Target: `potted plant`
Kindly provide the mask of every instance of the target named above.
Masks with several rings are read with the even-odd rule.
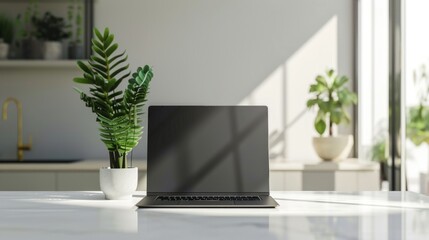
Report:
[[[16,25],[18,30],[17,32],[16,47],[15,51],[21,54],[15,54],[19,57],[23,57],[25,59],[40,59],[42,56],[41,46],[40,41],[37,40],[35,36],[34,27],[32,19],[37,18],[38,16],[38,0],[29,0],[29,3],[24,13],[23,18],[19,13],[16,19]]]
[[[49,60],[56,60],[62,58],[62,47],[61,40],[68,38],[70,35],[70,33],[65,31],[67,26],[63,18],[54,16],[50,12],[46,12],[42,18],[33,18],[32,21],[36,28],[36,37],[44,42],[44,51],[43,55],[44,59]]]
[[[82,42],[83,24],[82,18],[83,12],[83,5],[82,7],[83,2],[76,0],[70,0],[70,3],[68,7],[68,20],[71,27],[70,35],[71,37],[68,48],[68,59],[82,59],[84,50]]]
[[[88,94],[77,88],[74,89],[79,92],[80,97],[96,116],[96,120],[99,124],[100,136],[108,151],[110,159],[110,167],[100,169],[100,186],[107,199],[125,199],[130,198],[137,187],[137,168],[130,166],[127,157],[128,153],[136,147],[142,135],[141,117],[146,99],[150,82],[153,76],[152,69],[148,66],[140,67],[130,76],[130,72],[126,72],[130,64],[125,64],[127,60],[127,56],[125,52],[117,54],[118,43],[114,43],[114,35],[110,33],[107,27],[102,35],[96,28],[94,32],[95,37],[92,41],[92,46],[93,53],[87,63],[81,61],[77,61],[78,66],[83,72],[83,77],[74,78],[74,82],[89,85],[89,92]],[[124,79],[129,79],[128,84],[124,91],[117,89]]]
[[[14,30],[13,23],[10,19],[5,16],[1,15],[0,16],[0,59],[4,59],[8,58],[9,52],[9,47],[12,42]]]
[[[353,146],[353,138],[351,135],[341,136],[334,136],[334,125],[338,125],[342,123],[350,123],[350,117],[347,111],[347,107],[358,102],[356,94],[349,90],[345,84],[350,80],[345,76],[337,76],[332,68],[326,71],[326,76],[318,75],[315,80],[316,82],[310,85],[309,91],[312,96],[307,102],[307,107],[310,109],[316,106],[319,108],[313,125],[320,136],[313,138],[313,145],[319,157],[326,161],[338,160],[347,158]],[[324,136],[324,135],[328,128],[328,136]]]

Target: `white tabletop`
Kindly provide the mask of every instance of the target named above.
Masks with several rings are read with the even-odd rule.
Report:
[[[293,239],[372,239],[376,240],[393,239],[429,239],[429,198],[415,193],[387,192],[337,193],[331,192],[273,192],[272,196],[281,204],[277,209],[138,209],[133,205],[143,197],[144,192],[138,192],[131,201],[106,201],[101,192],[0,192],[0,239],[114,239],[118,240],[135,239]]]

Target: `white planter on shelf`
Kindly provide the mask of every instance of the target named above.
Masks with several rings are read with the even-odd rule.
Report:
[[[44,53],[43,55],[45,60],[57,60],[62,58],[63,52],[62,46],[61,42],[55,41],[45,41],[44,44]]]
[[[313,145],[315,150],[319,157],[325,161],[338,161],[343,159],[347,159],[352,149],[353,145],[353,139],[352,135],[347,135],[343,136],[339,136],[319,137],[313,137]]]
[[[5,43],[1,37],[0,40],[0,59],[7,59],[9,51],[9,44]]]
[[[137,190],[138,176],[138,167],[134,167],[130,168],[100,168],[100,188],[105,195],[106,199],[113,200],[126,200],[131,199],[133,194]]]

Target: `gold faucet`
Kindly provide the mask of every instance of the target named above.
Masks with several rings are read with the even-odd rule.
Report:
[[[17,108],[17,119],[18,135],[17,140],[18,138],[17,149],[17,155],[18,161],[22,161],[23,159],[23,155],[24,151],[26,151],[31,150],[32,144],[32,140],[30,135],[29,140],[29,144],[23,144],[22,135],[23,135],[22,106],[22,105],[16,98],[8,97],[3,104],[2,108],[2,112],[3,120],[7,120],[8,114],[8,106],[10,102],[16,103],[15,104]]]

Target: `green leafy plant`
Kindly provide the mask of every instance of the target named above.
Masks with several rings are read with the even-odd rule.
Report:
[[[39,39],[50,41],[59,41],[63,39],[70,37],[70,33],[65,31],[68,27],[62,17],[57,17],[53,15],[49,12],[46,12],[42,18],[33,17],[33,20],[32,18],[33,23],[36,28],[36,37]]]
[[[417,147],[423,143],[429,144],[429,107],[422,104],[418,106],[409,108],[408,120],[407,125],[407,136]]]
[[[419,106],[414,106],[409,108],[407,122],[407,136],[417,147],[423,143],[429,144],[429,103],[428,99],[429,95],[429,75],[428,77],[426,66],[422,65],[419,70],[415,70],[413,74],[413,81],[416,88],[416,95],[419,99]]]
[[[387,163],[388,157],[387,140],[384,138],[380,138],[371,146],[370,155],[371,160],[374,161],[382,163]]]
[[[86,84],[90,86],[88,94],[77,88],[74,89],[80,93],[80,98],[84,101],[86,106],[91,108],[96,115],[96,120],[99,124],[100,136],[102,141],[108,149],[111,168],[124,168],[128,167],[127,160],[127,155],[138,143],[141,138],[143,130],[141,123],[141,116],[143,113],[143,108],[146,101],[150,81],[153,77],[152,69],[148,66],[140,67],[131,76],[128,70],[129,64],[126,64],[127,58],[125,51],[117,54],[118,44],[114,42],[114,35],[110,33],[107,27],[102,35],[97,29],[93,29],[95,37],[92,41],[92,47],[93,53],[87,63],[81,61],[77,61],[78,66],[83,72],[83,77],[79,77],[72,79],[77,83]],[[124,91],[117,89],[122,81],[129,78],[127,86]]]
[[[14,32],[14,25],[12,20],[3,15],[0,15],[0,39],[3,39],[4,42],[10,44],[12,43]]]
[[[389,143],[387,138],[385,135],[381,135],[377,137],[377,138],[374,142],[369,152],[370,158],[371,160],[379,163],[380,167],[380,180],[383,181],[387,181],[388,179],[388,169],[389,147]]]
[[[307,108],[311,109],[316,106],[318,107],[318,112],[314,124],[316,131],[322,136],[329,125],[329,136],[333,136],[333,124],[339,125],[343,122],[348,123],[350,122],[350,117],[347,111],[347,107],[358,102],[356,94],[349,90],[345,84],[350,80],[345,76],[337,76],[332,68],[326,71],[326,76],[320,75],[315,78],[316,83],[310,85],[309,93],[313,96],[307,102]]]
[[[38,17],[39,4],[37,0],[29,0],[28,6],[27,7],[22,17],[21,18],[21,14],[18,14],[16,20],[16,25],[18,29],[17,39],[27,38],[32,38],[34,35],[34,27],[32,19],[33,19]]]

